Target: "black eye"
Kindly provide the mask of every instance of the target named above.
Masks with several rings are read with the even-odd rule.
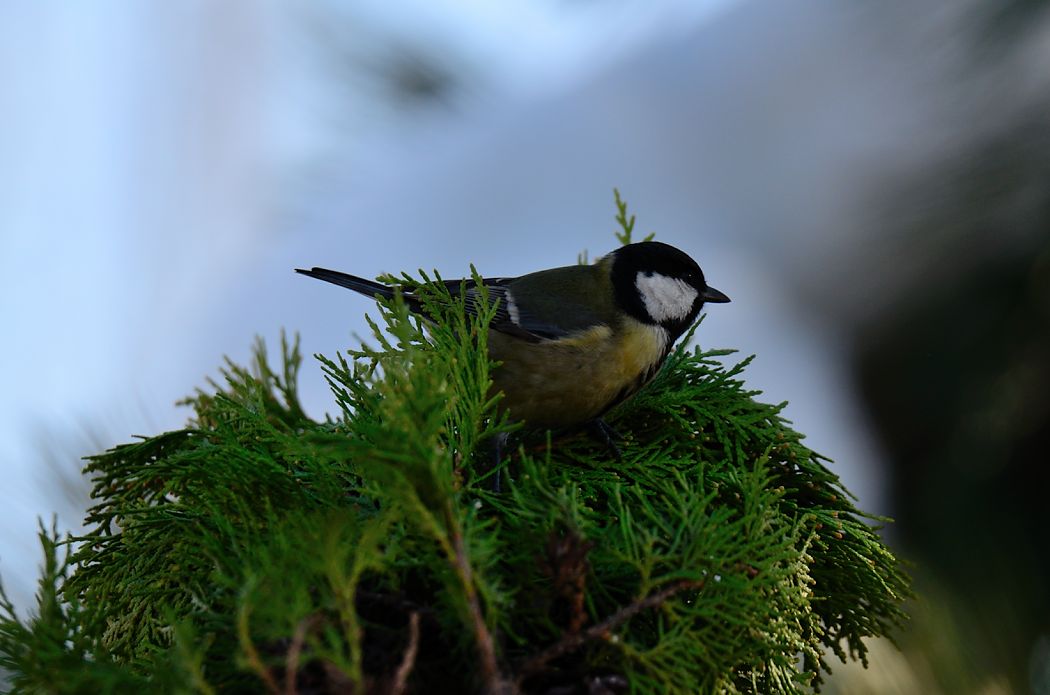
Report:
[[[650,278],[653,276],[653,272],[651,271],[647,271],[644,273],[645,277]]]

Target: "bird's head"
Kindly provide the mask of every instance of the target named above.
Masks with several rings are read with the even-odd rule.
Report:
[[[722,303],[731,301],[724,293],[707,285],[702,270],[692,258],[675,247],[659,242],[649,241],[625,245],[609,254],[612,260],[611,277],[617,302],[622,310],[643,323],[658,325],[666,329],[673,340],[681,335],[695,320],[705,302]]]

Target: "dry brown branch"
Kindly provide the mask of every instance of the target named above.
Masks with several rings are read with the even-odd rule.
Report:
[[[263,681],[268,692],[274,695],[278,695],[280,691],[277,683],[269,669],[263,662],[251,639],[249,627],[249,608],[245,605],[239,612],[237,626],[239,641],[251,668]]]
[[[295,695],[297,675],[301,653],[307,635],[319,619],[318,615],[312,615],[306,617],[298,623],[286,656],[285,677],[285,687],[284,692],[288,695]]]
[[[401,695],[404,691],[407,683],[407,679],[414,666],[419,640],[419,613],[414,611],[409,616],[409,640],[402,660],[395,674],[394,680],[391,686],[391,695]]]
[[[587,573],[589,569],[588,554],[595,544],[586,540],[575,529],[569,529],[564,532],[552,531],[548,539],[546,555],[541,561],[543,569],[551,579],[555,593],[567,603],[569,610],[568,633],[575,633],[581,630],[587,619],[585,607],[585,587]]]
[[[452,561],[463,587],[469,610],[480,662],[482,679],[486,693],[496,693],[502,690],[501,679],[497,665],[493,640],[483,616],[463,538],[458,526],[450,524],[452,528],[452,543],[454,554]]]
[[[526,661],[521,668],[517,680],[518,684],[541,670],[551,661],[574,651],[589,641],[600,639],[608,639],[612,631],[642,611],[657,607],[676,594],[685,590],[702,588],[705,580],[679,580],[644,598],[635,601],[607,618],[584,631],[567,634],[558,642]]]

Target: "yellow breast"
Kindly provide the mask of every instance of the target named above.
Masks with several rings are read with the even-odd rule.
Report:
[[[666,331],[658,326],[647,325],[628,318],[614,328],[602,324],[564,339],[531,343],[494,331],[489,334],[490,357],[503,363],[493,374],[494,389],[505,393],[501,406],[510,412],[511,417],[539,427],[558,427],[579,424],[598,417],[612,406],[633,394],[653,375],[667,353],[668,339]]]

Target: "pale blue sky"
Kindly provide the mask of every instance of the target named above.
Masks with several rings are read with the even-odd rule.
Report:
[[[350,57],[366,59],[368,47],[402,43],[438,51],[473,67],[480,82],[462,95],[455,114],[489,110],[502,103],[524,104],[564,90],[659,37],[697,24],[728,0],[600,3],[515,2],[420,2],[299,3],[265,2],[150,4],[102,3],[80,4],[5,3],[0,12],[0,108],[2,112],[0,186],[0,311],[5,327],[1,361],[10,371],[0,404],[0,457],[5,483],[1,490],[0,572],[20,600],[25,598],[37,559],[36,518],[63,509],[63,526],[80,519],[57,494],[47,458],[71,459],[130,437],[179,426],[186,414],[172,404],[214,374],[224,352],[244,358],[253,333],[274,335],[277,323],[231,324],[227,307],[238,299],[239,277],[284,248],[275,278],[250,277],[250,282],[300,295],[289,306],[301,305],[315,288],[292,282],[291,264],[323,261],[319,253],[294,253],[295,236],[312,234],[295,222],[303,210],[315,210],[318,187],[309,182],[319,170],[402,169],[390,155],[403,140],[438,141],[453,115],[399,112],[368,91],[355,96],[337,81],[356,64],[339,65],[331,27],[364,46]],[[344,297],[348,319],[338,335],[358,329],[367,306]],[[477,261],[460,246],[432,263]],[[387,246],[387,235],[355,234],[353,244]],[[310,393],[316,411],[327,403],[315,373]],[[565,254],[537,254],[539,263],[572,260]],[[607,218],[610,205],[604,193],[596,218]],[[280,324],[296,330],[295,309]],[[255,301],[269,302],[254,284]],[[414,243],[402,235],[399,248]]]
[[[0,572],[19,604],[29,597],[38,559],[35,518],[61,508],[66,527],[81,516],[58,494],[48,457],[70,462],[101,447],[181,425],[187,413],[171,405],[217,372],[223,353],[243,362],[256,333],[274,343],[281,327],[302,332],[306,354],[345,348],[364,327],[365,300],[292,274],[294,266],[326,265],[365,275],[435,266],[450,278],[473,263],[485,273],[504,276],[571,262],[583,248],[596,257],[612,246],[612,186],[620,187],[646,230],[690,252],[734,303],[713,308],[698,337],[702,345],[759,354],[748,380],[772,402],[791,400],[787,413],[873,511],[886,511],[876,451],[855,398],[846,360],[852,328],[924,273],[947,272],[935,245],[901,245],[908,212],[877,207],[886,183],[927,171],[957,151],[1007,128],[1050,80],[1035,58],[972,66],[946,0],[859,5],[822,1],[506,2],[407,2],[313,3],[198,0],[178,3],[4,3],[0,10],[0,314],[4,327],[0,362],[9,372],[0,396]],[[407,45],[440,59],[466,76],[447,102],[406,108],[384,101],[368,75],[370,49]],[[330,403],[319,371],[307,360],[302,389],[310,412],[320,414]]]

